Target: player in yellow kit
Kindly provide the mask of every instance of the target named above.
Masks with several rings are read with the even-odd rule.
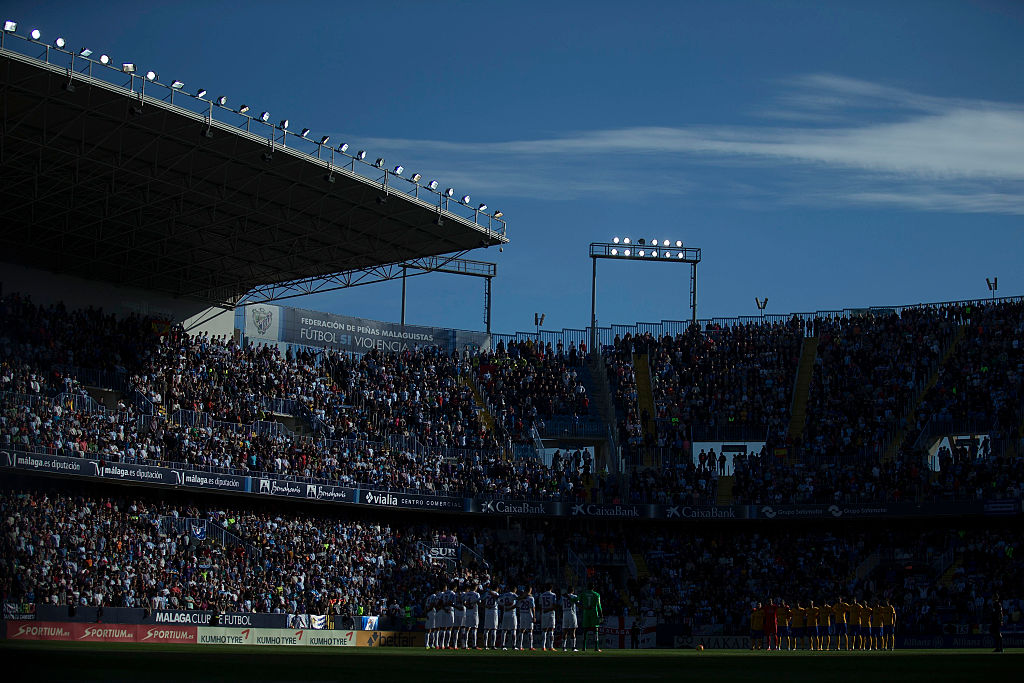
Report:
[[[870,629],[872,610],[869,601],[865,599],[861,606],[860,615],[860,620],[862,649],[869,650],[871,645],[870,638],[871,634]]]
[[[884,622],[883,623],[883,650],[887,647],[890,651],[894,650],[896,618],[896,613],[891,601],[887,599],[883,607]]]
[[[764,635],[764,613],[762,605],[759,601],[751,611],[750,616],[750,650],[761,649]]]
[[[833,604],[833,618],[837,650],[842,650],[844,646],[843,640],[845,639],[845,649],[850,650],[848,626],[847,618],[850,605],[846,603],[843,597],[839,597],[837,601]]]
[[[860,615],[862,606],[855,597],[851,602],[848,614],[848,626],[852,643],[850,650],[860,650],[862,645],[860,627]]]
[[[792,650],[791,639],[791,627],[790,627],[792,611],[789,605],[783,600],[777,612],[778,624],[778,636],[780,650],[783,643],[786,645],[785,649]]]
[[[797,601],[796,606],[791,609],[792,650],[800,649],[800,641],[806,634],[806,610],[800,601]]]
[[[830,649],[832,613],[832,606],[826,603],[819,607],[817,650],[826,650]]]
[[[808,649],[815,650],[815,646],[818,638],[819,608],[815,606],[813,601],[809,601],[806,611],[806,629],[807,633]]]
[[[885,649],[885,645],[883,631],[883,627],[886,610],[879,599],[873,607],[871,620],[872,638],[872,649],[879,650]]]

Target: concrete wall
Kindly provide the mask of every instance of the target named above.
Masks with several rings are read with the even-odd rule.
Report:
[[[212,335],[232,335],[234,330],[234,314],[228,311],[216,316],[221,309],[211,309],[203,302],[177,298],[145,290],[115,286],[110,284],[45,271],[8,263],[0,263],[0,287],[4,294],[17,292],[30,295],[33,301],[40,304],[64,303],[69,309],[99,307],[120,317],[133,313],[160,317],[183,323],[191,333],[207,332]]]

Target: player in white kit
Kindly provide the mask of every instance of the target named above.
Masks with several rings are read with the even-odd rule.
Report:
[[[484,613],[483,626],[485,639],[484,649],[498,648],[497,634],[499,609],[498,604],[499,594],[485,583],[485,590],[482,597],[482,601],[484,606]]]
[[[563,651],[566,651],[571,646],[574,652],[577,651],[576,644],[576,630],[578,625],[577,614],[577,609],[578,597],[574,592],[574,588],[570,585],[561,598],[562,610]]]
[[[457,650],[460,646],[460,642],[464,640],[465,629],[464,625],[466,613],[466,608],[462,601],[464,593],[461,589],[463,584],[461,578],[459,584],[454,592],[454,619],[452,637],[452,647]]]
[[[559,600],[557,595],[553,591],[553,585],[549,584],[546,588],[545,592],[538,596],[541,616],[540,620],[542,632],[542,651],[555,650],[555,641],[556,611]]]
[[[441,630],[440,639],[440,649],[451,649],[453,644],[454,616],[454,611],[456,595],[446,584],[445,588],[440,595],[439,599],[440,605],[439,609],[440,621],[439,626]]]
[[[519,650],[523,650],[528,646],[531,651],[535,649],[533,645],[533,627],[535,615],[535,600],[532,594],[532,588],[527,587],[525,593],[521,593],[518,602],[519,640]]]
[[[425,626],[426,630],[425,647],[429,649],[434,646],[434,640],[436,633],[435,625],[436,613],[435,605],[437,593],[432,593],[426,600],[426,619]]]
[[[463,647],[468,650],[471,647],[478,650],[482,648],[478,647],[477,637],[479,622],[480,586],[476,586],[476,590],[467,590],[462,595],[462,603],[465,609],[464,628]]]
[[[516,606],[518,598],[515,592],[507,591],[500,595],[499,600],[499,605],[501,609],[501,633],[502,649],[507,651],[509,644],[509,640],[511,640],[511,645],[515,650],[517,631]]]

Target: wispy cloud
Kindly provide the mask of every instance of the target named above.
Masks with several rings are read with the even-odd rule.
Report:
[[[1024,213],[1024,106],[990,101],[928,96],[895,87],[828,74],[810,74],[780,84],[779,95],[759,112],[751,125],[642,127],[576,132],[544,139],[467,142],[375,138],[366,144],[435,168],[449,183],[512,195],[571,200],[592,193],[619,192],[630,195],[707,193],[711,174],[716,195],[730,200],[726,188],[752,183],[784,205],[804,197],[813,204],[829,196],[834,204],[896,206],[922,211]],[[810,168],[816,173],[800,174],[801,188],[785,176]]]

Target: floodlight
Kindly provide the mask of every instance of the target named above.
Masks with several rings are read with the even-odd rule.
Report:
[[[375,160],[374,166],[379,169],[382,168],[385,164],[385,159],[381,157],[380,157]]]
[[[41,32],[37,29],[33,29],[30,34],[31,38],[38,41],[41,37]]]
[[[431,191],[436,191],[439,186],[439,182],[435,180],[431,180],[427,185],[428,189],[433,190]]]
[[[329,135],[323,135],[321,139],[319,144],[321,145],[325,145],[329,141],[330,137]]]
[[[471,198],[469,195],[464,195],[461,199],[461,203],[465,205],[469,205]]]
[[[454,196],[454,189],[450,187],[446,189],[444,193],[445,195],[446,196],[450,198]]]
[[[17,22],[9,20],[6,20],[4,24],[4,32],[15,32],[17,29]]]
[[[207,94],[207,90],[202,88],[198,89],[195,96],[198,98],[203,98]]]
[[[289,121],[286,119],[284,119],[279,122],[279,127],[283,130],[287,130],[287,129],[289,125]]]
[[[133,63],[122,63],[122,71],[125,73],[132,74],[136,72],[138,67]]]
[[[394,167],[393,172],[395,175],[399,175],[399,176],[404,172],[404,168],[402,165],[398,165]]]
[[[239,108],[238,112],[241,114],[246,114],[250,109],[249,105],[244,104]]]
[[[185,84],[182,81],[178,80],[173,80],[170,88],[174,89],[179,90],[183,88]]]
[[[670,246],[670,244],[669,240],[665,239],[667,240],[662,240],[662,246],[666,247]]]
[[[642,238],[641,238],[637,240],[637,244],[642,246],[645,245],[645,240]]]
[[[613,243],[615,244],[619,244],[620,240],[620,238],[618,237],[614,237],[613,239]]]
[[[684,257],[684,252],[679,252],[678,254],[678,258],[681,259],[685,258]]]
[[[58,37],[54,42],[55,47],[62,49],[66,46],[66,42],[64,38],[62,37]]]
[[[150,81],[156,81],[158,78],[158,74],[154,71],[151,70],[146,73],[146,79]]]
[[[343,143],[337,147],[337,151],[344,153],[349,149],[349,147],[348,143]]]
[[[650,244],[653,246],[658,246],[659,243],[657,239],[654,239],[650,241]]]
[[[86,48],[82,48],[79,52],[79,56],[85,57],[87,58],[91,56],[92,52],[90,49]],[[101,56],[101,60],[102,62],[102,58]]]
[[[225,106],[228,100],[227,96],[223,96],[220,96],[216,99],[216,103],[220,106]]]
[[[366,151],[364,150],[359,150],[356,154],[355,158],[361,161],[365,159],[366,155]]]
[[[266,123],[269,119],[270,115],[268,111],[264,111],[260,114],[259,119],[260,121]]]
[[[645,250],[641,250],[637,253],[640,257],[644,257],[646,255]]]
[[[681,240],[677,240],[675,244],[675,245],[677,248],[681,248],[683,246],[683,242]]]
[[[493,217],[497,218],[501,218],[504,215],[502,211],[498,210],[497,210],[493,213]]]
[[[100,63],[104,65],[109,65],[111,59],[108,55],[104,54],[102,54],[100,58]],[[91,54],[91,51],[85,51],[88,52]],[[83,55],[86,56],[88,55]]]
[[[631,238],[627,237],[623,239],[623,243],[627,245],[631,243],[630,239]]]
[[[614,248],[610,251],[611,255],[616,256],[618,255],[618,250]]]
[[[487,207],[488,206],[484,203],[480,203],[477,210],[480,211],[486,211]]]
[[[422,176],[420,173],[414,173],[411,177],[412,182],[417,183],[421,180]]]
[[[651,257],[652,257],[656,258],[658,255],[658,251],[656,250],[652,250],[651,253]]]
[[[629,249],[625,249],[623,253],[624,253],[624,256],[630,256],[631,254],[631,250]]]
[[[300,136],[304,138],[308,136],[308,135],[311,131],[311,129],[307,128],[303,128],[301,131]]]

